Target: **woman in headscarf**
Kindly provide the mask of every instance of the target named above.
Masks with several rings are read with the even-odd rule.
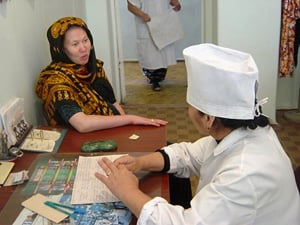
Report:
[[[262,112],[261,106],[265,101],[256,101],[256,94],[258,82],[258,69],[251,55],[238,51],[209,44],[203,44],[186,48],[183,52],[187,68],[188,78],[187,101],[189,105],[189,116],[199,133],[205,136],[193,143],[185,142],[172,144],[157,151],[140,157],[124,156],[113,162],[104,157],[99,163],[106,174],[96,172],[95,176],[107,185],[110,190],[138,217],[137,225],[144,225],[164,224],[172,225],[268,225],[300,225],[300,200],[291,163],[268,119]],[[138,180],[133,173],[140,170],[164,171],[180,177],[188,177],[194,174],[200,178],[196,193],[190,203],[191,207],[186,209],[178,205],[173,205],[160,197],[152,198],[141,191],[138,187]]]
[[[66,17],[58,20],[49,27],[47,33],[52,61],[41,73],[36,86],[36,93],[42,100],[45,113],[48,121],[50,125],[70,125],[80,132],[87,132],[126,125],[128,124],[161,126],[167,124],[167,122],[159,119],[150,119],[134,115],[126,115],[120,104],[116,101],[113,89],[105,73],[102,61],[96,58],[93,42],[92,34],[83,20],[75,17]]]

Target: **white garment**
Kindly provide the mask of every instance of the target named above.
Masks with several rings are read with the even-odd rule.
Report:
[[[176,64],[175,47],[173,43],[160,50],[156,46],[153,41],[151,37],[146,23],[141,20],[140,18],[135,16],[136,29],[137,45],[137,51],[138,55],[139,63],[142,68],[151,69],[167,68],[170,65]],[[150,16],[157,16],[165,13],[171,9],[170,0],[129,0],[129,2],[138,8],[146,13]]]
[[[207,225],[300,225],[300,201],[290,160],[281,146],[273,129],[269,126],[265,128],[257,128],[256,130],[238,129],[234,131],[222,140],[218,145],[211,136],[200,139],[194,143],[183,143],[170,145],[164,149],[170,158],[170,172],[175,172],[182,177],[188,177],[194,174],[201,178],[195,195],[191,202],[191,208],[186,210],[179,206],[170,205],[163,199],[159,197],[153,199],[144,205],[138,220],[138,225],[160,224],[167,225],[171,224],[176,225],[190,224]]]
[[[171,9],[165,14],[151,17],[151,21],[147,22],[148,28],[153,41],[159,50],[163,49],[164,47],[177,41],[178,40],[183,38],[184,34],[183,28],[180,20],[176,12],[172,9]]]

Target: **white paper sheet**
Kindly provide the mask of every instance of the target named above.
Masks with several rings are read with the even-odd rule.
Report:
[[[114,202],[119,201],[111,192],[106,186],[106,185],[99,180],[95,176],[95,171],[105,174],[97,162],[104,156],[90,156],[92,157],[79,156],[78,164],[72,193],[71,204],[84,204],[95,203],[110,202]],[[108,158],[113,161],[123,155],[104,155]]]
[[[184,33],[182,24],[179,18],[177,13],[173,10],[171,10],[167,13],[159,16],[151,17],[151,21],[147,23],[151,36],[155,44],[160,50],[167,46],[168,45],[184,37]]]

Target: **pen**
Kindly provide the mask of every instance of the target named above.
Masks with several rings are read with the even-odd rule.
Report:
[[[62,159],[59,164],[57,168],[53,178],[50,184],[49,193],[51,193],[54,185],[57,179],[61,169],[64,163],[64,159]]]
[[[49,201],[45,201],[47,202],[44,202],[44,204],[63,213],[73,218],[75,218],[75,214],[85,214],[86,212],[86,210],[81,208],[74,207],[66,205],[53,202]],[[63,208],[68,209],[73,211],[72,213],[63,209]]]
[[[51,159],[49,159],[48,162],[44,167],[42,173],[39,178],[38,183],[37,182],[36,186],[34,190],[34,193],[37,193],[38,190],[43,178],[47,171],[51,162]]]
[[[72,163],[69,171],[67,179],[66,179],[64,191],[65,193],[70,187],[71,189],[72,184],[71,186],[71,179],[74,171],[77,164],[77,160],[75,159]]]

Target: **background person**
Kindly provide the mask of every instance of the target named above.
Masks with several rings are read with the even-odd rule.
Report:
[[[60,125],[69,124],[75,128],[78,132],[87,132],[126,125],[128,124],[161,126],[167,124],[167,122],[159,119],[150,119],[134,115],[126,115],[123,109],[115,98],[114,92],[110,83],[106,76],[101,60],[96,59],[92,35],[84,21],[79,18],[73,17],[66,17],[60,19],[52,24],[47,31],[47,35],[50,46],[50,50],[52,61],[41,73],[37,82],[36,88],[36,92],[43,102],[43,107],[48,121],[50,125]]]
[[[202,44],[186,48],[183,52],[187,68],[188,78],[187,101],[189,105],[189,116],[199,133],[206,136],[193,143],[185,142],[170,145],[157,152],[135,158],[130,156],[122,157],[113,162],[105,158],[98,162],[108,176],[97,173],[94,174],[100,181],[104,182],[115,195],[128,206],[131,211],[138,217],[138,224],[156,224],[239,225],[243,224],[260,225],[270,224],[275,225],[299,225],[300,219],[300,200],[291,163],[280,143],[266,116],[262,113],[260,103],[256,103],[256,95],[258,80],[258,69],[251,55],[238,51],[209,44]],[[158,171],[165,171],[181,177],[196,175],[200,178],[196,193],[191,202],[191,207],[185,210],[182,206],[168,204],[166,200],[160,197],[150,198],[138,188],[138,181],[132,172],[141,170]]]
[[[128,9],[135,17],[136,29],[137,47],[138,57],[139,63],[142,68],[143,73],[149,80],[152,85],[152,89],[155,91],[160,91],[161,88],[159,83],[164,80],[166,75],[168,66],[176,64],[176,60],[175,49],[174,43],[168,45],[160,50],[156,46],[151,37],[147,24],[151,19],[151,17],[160,15],[165,14],[169,10],[173,8],[173,10],[178,11],[182,8],[178,0],[157,0],[153,1],[145,0],[127,0],[128,4]]]

